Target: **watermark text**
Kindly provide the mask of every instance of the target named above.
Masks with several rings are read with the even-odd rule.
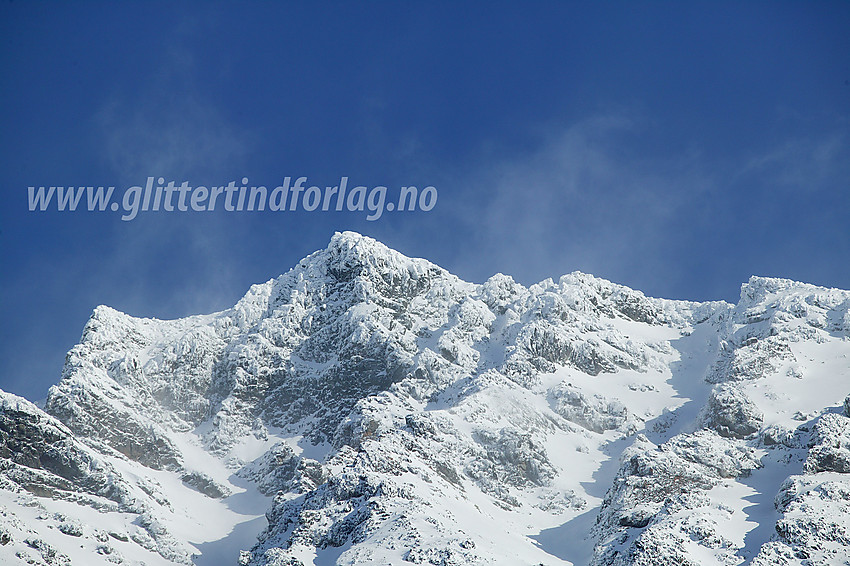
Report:
[[[401,211],[430,211],[436,206],[438,194],[434,186],[419,187],[411,185],[392,190],[385,186],[350,185],[348,177],[341,177],[338,184],[331,186],[308,185],[306,176],[291,179],[288,175],[280,185],[271,188],[261,185],[250,185],[247,177],[243,177],[240,184],[234,181],[218,186],[191,186],[187,180],[179,183],[149,176],[144,185],[130,186],[116,196],[114,187],[94,186],[28,186],[28,211],[61,211],[120,212],[122,221],[133,221],[141,212],[206,212],[220,210],[231,212],[269,211],[276,212],[317,211],[364,212],[368,221],[379,220],[386,212]]]

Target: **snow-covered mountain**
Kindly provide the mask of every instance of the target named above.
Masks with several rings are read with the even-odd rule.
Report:
[[[475,565],[850,564],[850,371],[850,292],[755,276],[743,286],[738,305],[663,300],[578,272],[526,288],[499,274],[480,285],[465,282],[426,260],[408,258],[367,237],[344,232],[279,278],[254,287],[229,311],[171,321],[136,318],[103,306],[96,308],[42,408],[11,394],[0,393],[0,561],[4,564],[172,564],[227,565],[386,564]]]

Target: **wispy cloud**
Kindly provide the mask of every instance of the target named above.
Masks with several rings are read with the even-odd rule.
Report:
[[[640,151],[641,136],[648,125],[621,115],[602,115],[573,124],[531,153],[496,165],[486,164],[470,174],[467,183],[476,187],[474,201],[468,202],[460,215],[475,223],[476,241],[469,262],[501,263],[505,269],[529,281],[578,269],[614,277],[636,272],[640,277],[670,275],[659,271],[661,262],[652,260],[662,254],[681,215],[714,189],[715,183],[705,171],[697,154],[685,152],[662,159],[643,157]]]
[[[220,102],[209,95],[208,86],[202,83],[196,51],[208,35],[222,24],[214,10],[205,17],[178,21],[162,33],[164,43],[158,67],[147,76],[140,75],[134,85],[138,90],[114,92],[106,99],[96,117],[101,134],[102,152],[115,176],[110,182],[121,188],[144,183],[148,175],[178,182],[187,181],[193,186],[223,184],[243,174],[245,162],[251,150],[251,134],[234,122]],[[220,214],[175,218],[153,215],[114,226],[97,273],[88,284],[95,286],[98,300],[139,316],[182,316],[231,306],[248,285],[235,274],[240,270],[233,258],[239,257],[234,240],[249,240],[244,227],[235,219]],[[230,75],[234,70],[222,61],[221,75]]]
[[[840,128],[819,136],[795,137],[789,133],[758,153],[732,157],[711,147],[661,149],[652,138],[654,123],[622,113],[596,115],[568,126],[528,153],[479,163],[457,183],[473,188],[456,208],[457,223],[473,236],[469,245],[458,246],[456,264],[464,265],[480,279],[493,272],[493,266],[530,283],[577,269],[609,278],[660,296],[677,296],[675,289],[689,288],[691,294],[679,298],[735,298],[737,286],[751,274],[765,272],[788,276],[789,264],[782,252],[794,240],[808,241],[801,230],[831,231],[836,224],[825,219],[847,209],[846,181],[850,176],[850,141]],[[811,225],[820,216],[821,224]]]
[[[225,114],[209,97],[199,83],[195,57],[192,51],[183,46],[182,38],[204,33],[197,25],[177,24],[174,31],[162,35],[168,38],[160,66],[149,76],[140,76],[132,92],[115,92],[106,99],[96,117],[102,136],[104,154],[121,182],[137,183],[147,175],[178,176],[200,175],[209,176],[240,164],[249,151],[249,135],[229,121]]]
[[[775,145],[748,159],[742,166],[737,176],[741,178],[757,176],[781,188],[792,188],[810,191],[818,189],[835,180],[840,174],[845,180],[850,177],[850,140],[844,132],[833,131],[819,136],[794,137],[781,140]]]
[[[121,182],[142,183],[147,176],[183,176],[201,173],[205,175],[222,170],[222,164],[237,162],[246,152],[245,142],[237,132],[224,121],[213,106],[196,96],[173,100],[163,100],[160,94],[155,93],[139,102],[114,99],[100,112],[98,117],[105,139],[106,154]]]

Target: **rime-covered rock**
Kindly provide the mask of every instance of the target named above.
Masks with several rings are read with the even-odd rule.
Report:
[[[713,388],[703,414],[703,422],[706,427],[716,430],[721,436],[735,438],[743,438],[758,432],[763,422],[763,414],[753,402],[739,389],[733,386],[721,385]]]
[[[629,415],[627,408],[622,402],[608,400],[598,394],[589,398],[577,388],[568,383],[563,383],[552,390],[552,395],[555,411],[564,418],[593,432],[601,433],[607,430],[617,429],[625,423]]]
[[[850,418],[833,413],[825,415],[815,423],[812,445],[804,465],[806,473],[833,472],[850,474]]]

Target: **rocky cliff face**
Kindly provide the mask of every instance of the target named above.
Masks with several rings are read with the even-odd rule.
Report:
[[[850,423],[843,400],[850,387],[850,293],[776,279],[752,278],[743,288],[738,305],[660,300],[579,272],[527,288],[500,274],[479,285],[467,283],[425,260],[407,258],[366,237],[346,232],[279,278],[254,287],[228,311],[172,321],[133,318],[103,306],[95,310],[42,409],[6,393],[0,404],[0,557],[25,563],[237,564],[257,566],[311,564],[842,564],[850,554]]]

